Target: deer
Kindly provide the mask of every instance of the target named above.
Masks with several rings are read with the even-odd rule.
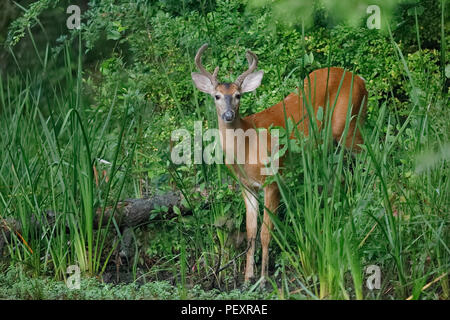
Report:
[[[258,152],[258,146],[265,142],[271,151],[271,140],[263,141],[258,137],[257,143],[246,143],[244,147],[238,147],[225,131],[234,130],[267,129],[276,126],[286,128],[286,119],[292,119],[299,131],[303,133],[305,137],[309,134],[310,126],[306,103],[310,103],[316,116],[319,107],[332,109],[331,122],[332,138],[338,142],[343,138],[343,145],[354,152],[359,152],[364,142],[359,128],[363,125],[367,101],[368,93],[365,87],[365,79],[339,67],[333,67],[318,69],[310,73],[304,80],[304,92],[299,90],[291,93],[278,103],[260,112],[242,118],[239,113],[240,102],[242,94],[253,91],[260,86],[264,74],[263,70],[255,71],[258,63],[258,57],[249,49],[246,54],[249,67],[231,83],[220,83],[217,78],[220,67],[216,67],[213,73],[208,72],[202,64],[201,57],[208,46],[206,42],[198,50],[195,57],[195,64],[200,72],[193,72],[191,76],[194,84],[199,91],[209,94],[214,100],[217,113],[220,140],[224,153],[237,157],[239,152],[245,152],[245,161],[241,166],[233,163],[226,165],[236,176],[244,187],[242,191],[246,209],[246,218],[247,248],[244,278],[245,283],[255,280],[254,269],[255,242],[257,237],[259,208],[258,193],[263,188],[264,198],[264,212],[260,235],[262,253],[261,268],[261,280],[263,284],[268,276],[269,244],[273,230],[273,224],[270,215],[275,214],[280,202],[280,190],[276,182],[265,184],[268,175],[261,174],[262,167],[266,165],[264,159],[257,159],[256,163],[249,163],[249,156]],[[342,137],[346,124],[348,107],[351,107],[351,117],[346,137]]]

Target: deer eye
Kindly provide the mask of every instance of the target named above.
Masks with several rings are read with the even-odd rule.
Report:
[[[215,97],[216,100],[219,100],[220,98],[219,94],[218,96],[217,94]]]
[[[241,95],[239,94],[237,94],[235,95],[236,99],[240,99]]]

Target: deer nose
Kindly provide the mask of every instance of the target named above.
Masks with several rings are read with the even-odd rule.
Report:
[[[222,119],[226,122],[230,122],[234,120],[235,116],[235,115],[234,111],[230,110],[228,110],[222,114]]]

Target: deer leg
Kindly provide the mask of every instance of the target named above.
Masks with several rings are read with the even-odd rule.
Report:
[[[273,224],[271,219],[269,213],[275,214],[280,200],[280,196],[278,187],[276,183],[272,183],[272,184],[264,188],[264,203],[265,205],[263,223],[261,229],[262,260],[261,275],[262,279],[268,276],[268,254],[269,244],[271,237],[271,232],[273,228]]]
[[[255,193],[244,189],[243,194],[245,202],[246,208],[246,228],[248,245],[248,249],[246,258],[245,277],[245,282],[247,282],[253,278],[254,278],[254,261],[255,243],[257,231],[257,220],[258,216],[259,206],[258,200]]]
[[[358,122],[362,126],[364,119],[365,115],[365,111],[367,108],[367,97],[363,97],[355,96],[353,99],[352,104],[355,106],[360,106],[363,110],[353,112],[352,115],[353,118],[350,123],[347,137],[345,143],[346,148],[350,149],[354,152],[360,152],[362,147],[358,146],[364,143],[359,127],[358,129]]]
[[[352,119],[349,125],[347,135],[344,137],[342,137],[343,134],[345,129],[343,127],[341,131],[335,138],[338,143],[339,143],[341,139],[344,140],[343,143],[347,149],[354,151],[352,152],[357,152],[361,151],[361,149],[358,145],[363,143],[363,139],[360,131],[357,127],[357,121],[356,119]]]

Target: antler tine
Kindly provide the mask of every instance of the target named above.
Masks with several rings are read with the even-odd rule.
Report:
[[[218,71],[219,71],[219,67],[217,66],[214,71],[213,74],[214,79],[217,79]]]
[[[253,60],[253,55],[255,55],[251,52],[249,50],[246,54],[246,57],[249,65],[251,65],[254,59]]]
[[[213,85],[217,87],[218,82],[217,81],[217,76],[219,68],[220,67],[216,67],[214,73],[212,74],[207,71],[203,66],[201,60],[202,55],[205,50],[207,49],[208,45],[209,44],[205,43],[199,49],[195,57],[195,64],[202,74],[208,77]]]
[[[243,73],[236,79],[235,84],[239,86],[241,86],[245,78],[256,69],[258,61],[256,54],[255,54],[249,50],[248,50],[246,54],[247,60],[249,64],[249,69]]]

